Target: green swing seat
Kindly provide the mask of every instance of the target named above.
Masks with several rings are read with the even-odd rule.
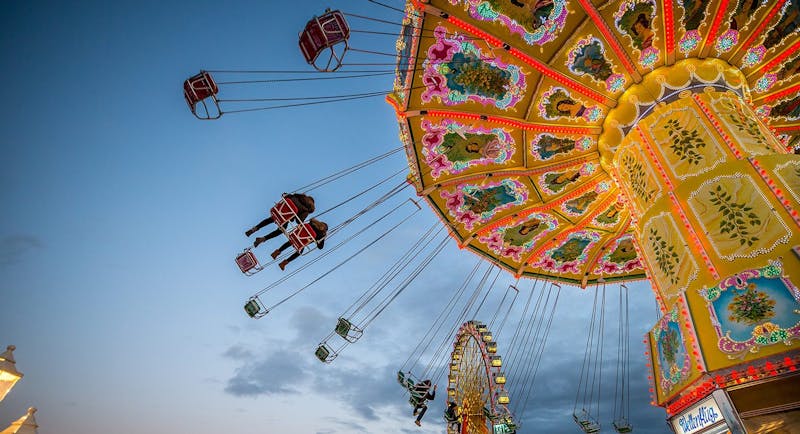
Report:
[[[264,307],[260,302],[257,297],[253,297],[248,300],[244,306],[245,312],[252,318],[257,319],[262,317],[266,315],[269,310]]]
[[[353,343],[357,341],[363,334],[363,330],[358,327],[354,325],[347,319],[340,317],[335,328],[335,333],[337,334],[347,341]]]
[[[621,434],[625,433],[629,433],[633,432],[633,428],[629,422],[625,419],[621,419],[613,422],[613,426],[616,432]]]
[[[333,361],[338,355],[338,354],[330,348],[327,344],[323,342],[319,345],[315,351],[315,355],[321,362],[325,363],[329,363]]]

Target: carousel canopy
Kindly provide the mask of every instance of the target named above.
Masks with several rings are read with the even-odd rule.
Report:
[[[407,5],[403,31],[398,42],[398,64],[395,90],[388,100],[395,107],[411,171],[409,179],[446,224],[459,245],[493,261],[517,275],[562,281],[583,286],[599,281],[644,279],[645,275],[634,236],[631,215],[598,145],[606,123],[629,88],[643,81],[650,72],[686,59],[716,58],[741,71],[749,84],[746,99],[788,148],[800,140],[800,54],[800,35],[796,30],[800,21],[800,0],[756,1],[662,0],[411,0]]]

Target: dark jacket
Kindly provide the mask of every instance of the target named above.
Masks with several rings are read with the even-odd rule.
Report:
[[[294,203],[298,210],[297,213],[298,218],[302,223],[308,216],[308,215],[315,211],[315,203],[313,197],[300,193],[290,194],[286,195],[286,199]]]
[[[321,249],[324,247],[324,242],[327,235],[328,226],[326,223],[316,220],[312,219],[308,224],[314,229],[315,235],[315,240],[318,248]]]

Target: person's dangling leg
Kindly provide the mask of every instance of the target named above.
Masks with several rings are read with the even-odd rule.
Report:
[[[256,238],[255,242],[254,243],[254,247],[256,247],[262,243],[283,233],[281,229],[282,228],[278,228],[264,236]]]
[[[300,256],[300,252],[296,251],[290,256],[290,257],[280,263],[279,266],[282,270],[284,270],[286,266],[290,262],[296,259]]]
[[[245,232],[245,234],[248,238],[250,236],[257,231],[267,225],[272,223],[273,221],[272,217],[270,216],[259,223],[250,229]]]
[[[421,420],[427,410],[428,406],[424,403],[420,405],[420,411],[417,416],[417,419],[415,420],[415,424],[419,426],[421,426]]]
[[[279,247],[279,248],[272,252],[271,256],[274,260],[275,259],[279,256],[282,251],[291,246],[291,242],[287,241]]]

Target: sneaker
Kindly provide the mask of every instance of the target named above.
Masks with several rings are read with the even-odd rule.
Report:
[[[415,423],[416,425],[421,427],[421,422],[419,420],[415,420]]]

